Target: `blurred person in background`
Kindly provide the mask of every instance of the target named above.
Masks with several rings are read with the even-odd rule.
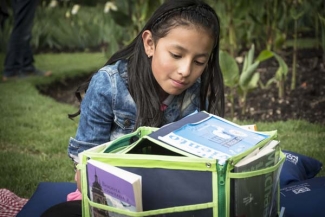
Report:
[[[9,15],[6,1],[5,0],[1,0],[3,1],[0,1],[0,30],[2,31],[4,27],[5,20],[7,19]]]
[[[2,80],[6,81],[11,78],[20,77],[25,77],[30,75],[45,76],[50,76],[52,72],[48,71],[42,71],[34,67],[34,59],[32,49],[30,43],[32,35],[33,20],[35,15],[36,8],[39,0],[11,0],[11,5],[13,12],[13,16],[14,22],[13,27],[7,47],[7,51],[5,60],[4,65],[4,70]]]

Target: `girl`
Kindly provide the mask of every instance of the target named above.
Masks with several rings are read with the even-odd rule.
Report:
[[[80,121],[75,138],[70,138],[68,151],[70,157],[78,163],[78,153],[95,146],[115,139],[136,129],[140,126],[147,126],[158,127],[180,119],[196,111],[203,110],[220,116],[224,116],[224,99],[223,80],[219,65],[219,20],[214,10],[201,0],[169,0],[160,6],[154,13],[142,30],[130,45],[117,52],[108,60],[107,64],[92,77],[80,109]],[[46,212],[43,216],[54,216],[59,214],[54,211],[62,211],[69,208],[69,202],[52,208]],[[81,216],[81,205],[77,210]]]

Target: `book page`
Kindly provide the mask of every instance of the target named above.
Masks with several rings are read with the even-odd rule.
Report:
[[[275,151],[276,146],[279,144],[279,141],[273,140],[269,142],[261,148],[259,149],[257,149],[252,152],[238,162],[236,163],[235,167],[239,167],[249,163],[258,159],[259,158],[263,157],[263,156]]]

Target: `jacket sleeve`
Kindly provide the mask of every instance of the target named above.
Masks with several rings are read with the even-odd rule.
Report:
[[[98,71],[92,78],[86,93],[82,101],[81,106],[81,112],[77,132],[75,138],[70,138],[69,146],[68,150],[69,156],[75,159],[79,153],[95,146],[109,141],[110,139],[111,127],[114,120],[113,109],[113,101],[115,94],[114,81],[107,72],[103,70],[104,71]]]

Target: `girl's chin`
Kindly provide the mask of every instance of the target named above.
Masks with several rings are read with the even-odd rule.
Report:
[[[163,89],[162,87],[163,92],[168,95],[179,95],[185,91],[183,90],[187,90],[186,89],[185,85],[184,87],[178,87],[180,86],[175,87],[174,85],[166,85]]]
[[[177,89],[178,90],[172,89],[174,90],[170,90],[164,91],[169,95],[179,95],[185,90],[181,90]]]

